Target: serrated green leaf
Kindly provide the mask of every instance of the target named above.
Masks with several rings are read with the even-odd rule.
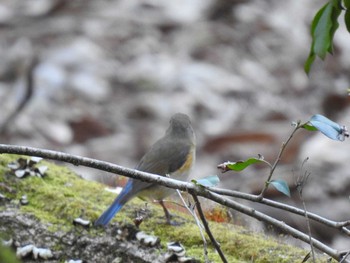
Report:
[[[241,171],[248,167],[249,166],[256,163],[262,162],[262,159],[256,158],[250,158],[244,161],[239,161],[227,164],[227,168],[229,168],[231,170],[237,171]]]
[[[208,187],[212,187],[217,185],[220,181],[219,177],[216,175],[212,175],[214,176],[209,176],[195,180],[192,180],[192,182],[198,185],[200,185]]]
[[[287,185],[286,181],[282,180],[271,180],[270,183],[271,184],[275,187],[275,189],[287,196],[290,197],[290,192],[288,184]]]

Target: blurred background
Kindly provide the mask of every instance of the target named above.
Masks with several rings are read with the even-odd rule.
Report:
[[[163,135],[172,114],[182,112],[190,115],[197,137],[197,160],[192,176],[198,178],[216,174],[220,176],[222,187],[253,193],[260,193],[268,174],[266,167],[257,165],[239,173],[229,172],[222,175],[215,166],[225,161],[236,161],[261,154],[270,162],[274,162],[282,143],[292,131],[291,122],[299,120],[306,121],[314,114],[319,113],[349,127],[349,100],[350,38],[342,23],[335,36],[334,56],[329,56],[324,63],[317,59],[308,78],[303,71],[303,64],[308,54],[311,42],[309,34],[310,23],[315,13],[326,1],[278,0],[184,0],[173,1],[151,0],[75,0],[1,0],[0,5],[0,143],[41,147],[108,161],[133,168],[150,145]],[[299,131],[288,146],[274,177],[287,180],[292,190],[292,199],[285,198],[271,188],[267,197],[302,207],[295,189],[296,178],[306,170],[312,174],[304,190],[307,209],[333,220],[349,220],[349,198],[350,180],[348,156],[348,142],[331,141],[320,134]],[[349,239],[325,227],[313,224],[312,234],[339,249],[346,249],[350,244]],[[305,219],[262,206],[248,203],[258,209],[306,231]],[[113,186],[117,185],[118,179],[114,176],[90,169],[71,167],[83,176]],[[234,221],[248,225],[252,228],[264,230],[262,223],[234,214]],[[307,156],[311,159],[301,169],[303,161]]]

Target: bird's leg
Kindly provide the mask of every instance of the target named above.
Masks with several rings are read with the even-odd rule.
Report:
[[[162,207],[165,214],[165,216],[167,224],[171,224],[170,225],[172,224],[171,219],[171,215],[165,205],[162,199],[161,201],[160,199],[159,203]]]

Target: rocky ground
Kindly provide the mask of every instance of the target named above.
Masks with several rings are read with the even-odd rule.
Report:
[[[215,165],[228,160],[234,161],[261,154],[269,161],[274,161],[282,142],[291,133],[290,121],[305,120],[317,112],[348,126],[349,100],[346,93],[349,86],[350,48],[348,35],[342,24],[335,36],[335,53],[323,63],[317,60],[308,78],[303,71],[303,64],[308,54],[310,44],[309,27],[311,19],[325,1],[277,0],[242,0],[238,1],[204,0],[169,1],[151,0],[72,1],[58,0],[23,1],[5,0],[0,3],[0,121],[2,128],[1,142],[42,147],[105,160],[132,167],[153,142],[162,135],[171,115],[178,111],[190,114],[198,139],[198,156],[193,176],[197,178],[218,173]],[[348,142],[334,142],[315,133],[299,132],[288,147],[275,176],[286,179],[293,186],[303,160],[310,156],[306,168],[312,175],[304,191],[308,209],[335,220],[347,220],[349,203]],[[222,185],[229,188],[254,193],[260,191],[268,171],[260,166],[239,174],[220,174]],[[349,243],[346,238],[315,227],[314,234],[325,233],[324,238],[338,248],[345,248]],[[111,185],[115,183],[115,177],[77,168],[85,177],[97,179]],[[301,227],[305,225],[304,220],[291,218],[264,207],[259,208]],[[23,101],[27,102],[17,115],[13,114]],[[289,203],[300,205],[296,193]],[[270,191],[272,198],[283,198]]]

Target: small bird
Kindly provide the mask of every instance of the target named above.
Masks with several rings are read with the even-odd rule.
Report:
[[[195,135],[188,116],[181,113],[177,113],[170,118],[170,125],[166,131],[165,135],[155,143],[143,157],[135,169],[137,170],[170,177],[170,178],[187,181],[195,159],[195,148],[196,142]],[[94,226],[105,226],[123,206],[127,202],[134,197],[137,196],[143,199],[149,199],[159,201],[163,208],[166,216],[167,223],[171,223],[170,219],[171,217],[163,202],[164,198],[173,193],[173,189],[161,186],[154,183],[147,183],[139,180],[129,179],[122,191],[107,210],[95,221]]]

